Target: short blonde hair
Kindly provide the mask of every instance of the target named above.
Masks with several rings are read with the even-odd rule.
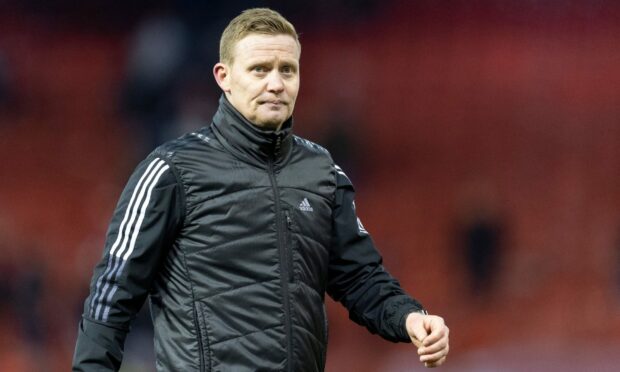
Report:
[[[293,25],[279,13],[273,10],[266,8],[252,8],[244,11],[229,23],[223,32],[220,41],[220,61],[229,64],[233,63],[234,58],[234,48],[238,41],[251,34],[278,35],[284,34],[292,36],[295,40],[300,48],[301,48],[297,33]]]

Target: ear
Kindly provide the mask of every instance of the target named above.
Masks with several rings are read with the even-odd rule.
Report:
[[[230,79],[229,66],[221,62],[219,62],[214,66],[213,71],[214,77],[217,83],[220,87],[225,93],[230,93]]]

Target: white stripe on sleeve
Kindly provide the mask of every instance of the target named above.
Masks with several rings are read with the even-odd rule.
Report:
[[[116,255],[122,258],[120,266],[116,272],[111,283],[115,283],[105,300],[105,308],[102,317],[103,322],[107,320],[111,305],[111,301],[115,292],[118,290],[118,284],[117,282],[118,278],[122,272],[127,260],[131,255],[135,247],[135,243],[138,237],[142,223],[146,214],[146,210],[151,198],[152,192],[162,174],[170,168],[166,165],[160,169],[157,174],[149,185],[145,200],[142,204],[139,216],[134,228],[127,252],[121,257],[122,250]]]
[[[144,194],[144,191],[156,172],[166,162],[157,158],[150,163],[145,171],[140,178],[134,189],[128,205],[127,206],[124,217],[119,227],[116,239],[109,253],[106,268],[97,281],[94,293],[91,300],[90,309],[90,313],[92,317],[96,318],[101,308],[101,302],[110,284],[110,280],[115,270],[119,263],[119,254],[116,252],[122,252],[125,248],[129,232],[132,227],[136,212]]]

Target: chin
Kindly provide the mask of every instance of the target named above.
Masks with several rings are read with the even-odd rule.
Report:
[[[266,122],[264,123],[257,125],[263,129],[276,130],[280,127],[281,123],[279,122]]]
[[[278,118],[268,118],[270,119],[265,119],[260,121],[255,124],[258,126],[267,129],[272,129],[274,130],[278,128],[285,120],[286,119]]]

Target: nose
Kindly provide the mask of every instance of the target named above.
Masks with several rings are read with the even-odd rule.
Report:
[[[282,77],[281,77],[279,72],[275,69],[270,72],[270,73],[267,77],[267,90],[270,92],[275,93],[279,93],[283,91],[284,87],[284,83]]]

